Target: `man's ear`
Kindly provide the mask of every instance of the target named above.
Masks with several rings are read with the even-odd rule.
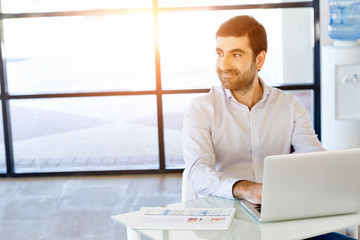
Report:
[[[257,56],[256,59],[256,63],[258,71],[260,71],[262,68],[265,61],[266,56],[266,52],[265,51],[261,51]]]

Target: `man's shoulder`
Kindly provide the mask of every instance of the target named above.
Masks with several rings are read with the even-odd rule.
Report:
[[[225,98],[225,92],[223,88],[218,86],[215,86],[211,87],[210,91],[201,95],[196,97],[190,102],[189,109],[199,111],[213,112],[216,107],[220,104],[221,105]]]
[[[210,91],[194,98],[193,101],[194,102],[205,104],[213,104],[213,103],[225,98],[225,91],[223,87],[219,86],[214,86],[212,87],[211,87]]]
[[[286,92],[278,88],[274,87],[269,87],[270,97],[271,101],[280,101],[288,103],[293,103],[296,101],[296,97],[292,94],[288,92]]]

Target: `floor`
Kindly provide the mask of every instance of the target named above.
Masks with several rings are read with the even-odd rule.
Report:
[[[124,226],[112,220],[111,216],[126,212],[138,210],[141,206],[158,206],[181,201],[181,174],[153,174],[149,175],[94,176],[80,177],[48,177],[26,178],[0,178],[0,238],[8,240],[41,240],[45,239],[58,240],[113,240],[126,240],[126,230]]]

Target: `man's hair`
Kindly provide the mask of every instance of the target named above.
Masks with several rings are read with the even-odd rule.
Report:
[[[223,37],[230,37],[228,36],[236,37],[240,37],[247,36],[249,40],[250,44],[250,48],[251,48],[255,58],[262,51],[267,52],[267,36],[266,31],[262,24],[259,23],[256,19],[251,16],[237,16],[232,18],[221,24],[219,28],[216,33],[216,38],[220,36]]]

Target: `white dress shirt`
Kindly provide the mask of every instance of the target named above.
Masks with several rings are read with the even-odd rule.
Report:
[[[264,158],[269,155],[290,154],[292,145],[295,153],[325,150],[321,145],[313,129],[312,123],[306,110],[299,102],[296,97],[280,90],[266,85],[262,80],[260,80],[263,90],[263,97],[250,111],[248,107],[236,101],[230,90],[219,87],[212,87],[210,92],[194,99],[190,104],[185,115],[183,129],[184,136],[183,143],[184,159],[190,182],[196,194],[202,196],[217,196],[229,198],[233,198],[232,191],[233,184],[240,180],[247,180],[257,182],[262,182]]]

